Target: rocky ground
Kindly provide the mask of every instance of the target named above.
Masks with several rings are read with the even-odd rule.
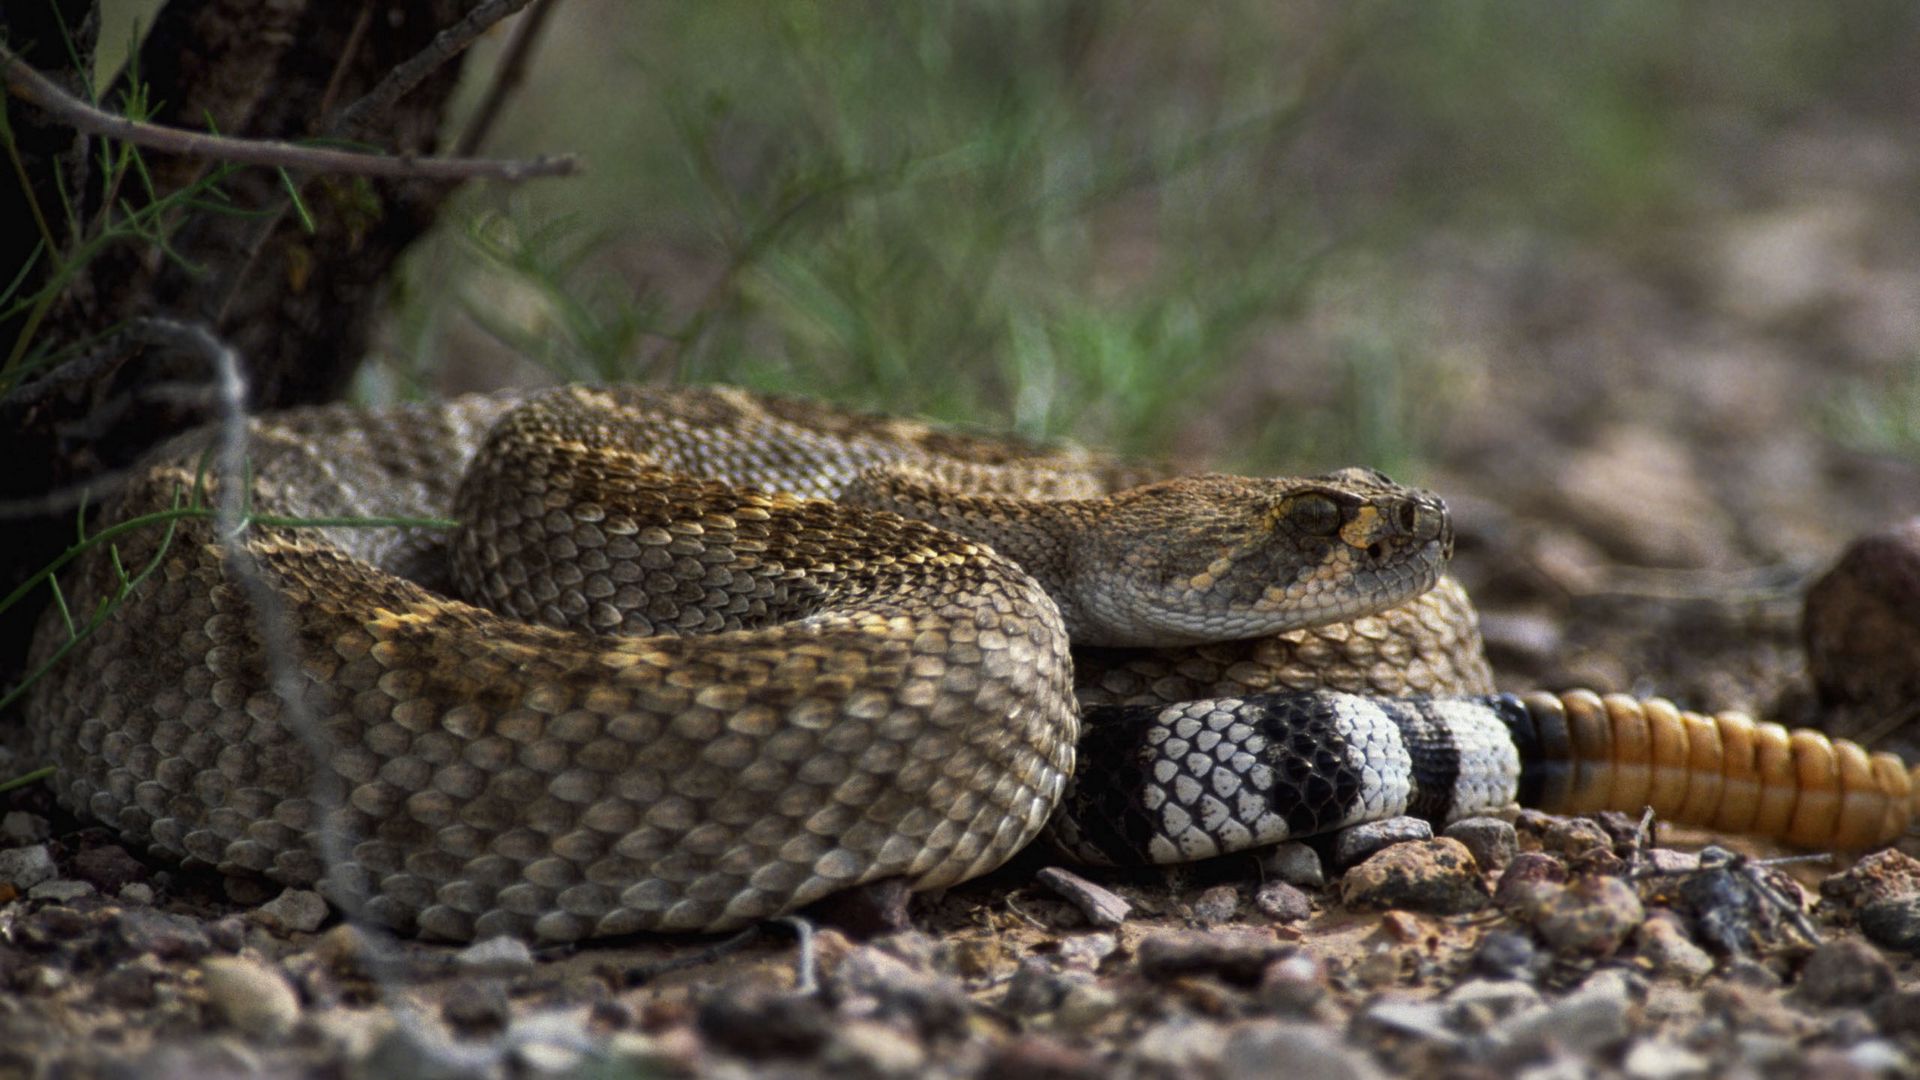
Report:
[[[145,863],[27,792],[14,794],[0,826],[0,1075],[633,1076],[673,1075],[1238,1076],[1883,1076],[1920,1072],[1920,861],[1889,852],[1861,862],[1768,867],[1661,830],[1650,840],[1630,820],[1478,819],[1431,832],[1401,820],[1328,842],[1174,871],[1070,874],[1033,852],[987,878],[913,903],[910,929],[862,936],[846,913],[768,927],[740,941],[656,939],[540,954],[501,940],[462,949],[391,941],[342,923],[308,892],[230,898],[217,883]],[[1800,660],[1799,596],[1850,536],[1920,511],[1920,477],[1912,458],[1863,446],[1834,410],[1853,386],[1888,387],[1920,344],[1920,229],[1900,207],[1920,168],[1908,146],[1831,124],[1726,152],[1727,172],[1682,219],[1627,248],[1524,237],[1434,235],[1408,260],[1369,272],[1392,289],[1352,288],[1278,340],[1185,449],[1204,456],[1251,410],[1326,405],[1325,358],[1346,328],[1379,315],[1369,296],[1394,296],[1396,324],[1417,330],[1446,419],[1430,430],[1427,484],[1449,495],[1461,527],[1460,572],[1482,602],[1491,652],[1505,684],[1662,693],[1702,709],[1740,708],[1798,721],[1820,715]]]

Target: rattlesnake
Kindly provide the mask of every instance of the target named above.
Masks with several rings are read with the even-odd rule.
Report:
[[[256,524],[232,533],[199,516],[127,534],[68,581],[66,611],[89,612],[116,589],[122,568],[154,568],[117,614],[78,644],[51,611],[36,638],[35,662],[71,651],[30,694],[31,735],[65,805],[170,858],[321,890],[373,920],[439,939],[513,934],[549,942],[649,930],[713,930],[743,925],[876,878],[936,889],[988,871],[1035,838],[1050,819],[1059,844],[1094,862],[1195,858],[1409,810],[1444,819],[1521,800],[1550,809],[1655,808],[1676,818],[1839,847],[1880,843],[1906,828],[1913,785],[1896,759],[1730,715],[1709,719],[1619,697],[1494,695],[1464,593],[1441,574],[1453,534],[1439,500],[1362,469],[1291,481],[1199,476],[1163,479],[1071,449],[1043,449],[730,390],[562,389],[366,411],[329,406],[252,419],[246,432],[246,509],[256,517],[455,516],[460,531]],[[101,525],[169,508],[184,490],[231,500],[235,482],[203,433],[178,440],[145,466]]]

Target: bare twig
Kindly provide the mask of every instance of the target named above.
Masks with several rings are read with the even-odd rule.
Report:
[[[362,0],[361,8],[349,30],[347,41],[340,51],[319,102],[317,115],[326,116],[331,115],[344,78],[351,65],[352,59],[363,42],[366,31],[371,22],[375,0]]]
[[[534,0],[533,5],[515,25],[483,99],[471,120],[458,138],[454,150],[455,156],[466,157],[476,153],[490,132],[507,97],[522,81],[528,59],[548,17],[557,5],[557,0]]]
[[[331,133],[355,132],[363,124],[383,116],[398,99],[410,91],[435,70],[467,48],[477,37],[499,21],[525,7],[532,0],[484,0],[453,25],[442,31],[420,52],[393,69],[368,93],[347,107],[326,127]]]
[[[545,156],[519,161],[383,155],[208,134],[136,121],[96,109],[65,92],[4,46],[0,46],[0,71],[11,93],[76,129],[92,135],[119,139],[158,151],[230,161],[243,164],[400,179],[455,181],[484,177],[513,183],[539,177],[574,175],[579,161],[571,155]]]

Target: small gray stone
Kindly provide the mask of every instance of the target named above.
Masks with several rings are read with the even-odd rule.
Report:
[[[583,1050],[578,1047],[547,1042],[530,1042],[514,1046],[511,1054],[514,1064],[530,1076],[556,1076],[570,1072],[580,1065],[585,1055]]]
[[[1257,984],[1268,963],[1294,951],[1294,946],[1281,943],[1269,934],[1221,930],[1208,932],[1162,932],[1146,937],[1137,948],[1137,962],[1141,972],[1148,980],[1163,981],[1190,975],[1212,975],[1229,982],[1249,986]]]
[[[23,892],[53,878],[58,871],[48,848],[42,844],[0,850],[0,882],[7,882]]]
[[[1203,926],[1212,926],[1232,920],[1239,910],[1240,896],[1238,888],[1232,885],[1217,885],[1204,890],[1194,903],[1192,909],[1194,920]]]
[[[1009,1015],[1030,1016],[1053,1012],[1077,982],[1055,971],[1046,961],[1037,957],[1028,957],[1021,960],[1009,980],[1000,1002],[1000,1008]]]
[[[1115,992],[1092,982],[1071,983],[1055,1012],[1056,1023],[1064,1030],[1070,1032],[1088,1031],[1112,1015],[1120,1008],[1121,1000]]]
[[[1391,845],[1411,841],[1429,840],[1433,837],[1432,824],[1423,819],[1407,816],[1401,816],[1352,826],[1340,831],[1335,835],[1333,853],[1336,867],[1352,867]]]
[[[1230,1031],[1219,1065],[1219,1075],[1226,1080],[1263,1080],[1277,1075],[1322,1078],[1329,1080],[1374,1080],[1384,1075],[1362,1051],[1347,1045],[1335,1035],[1312,1024],[1265,1019],[1238,1024]]]
[[[1263,973],[1260,989],[1260,1000],[1270,1009],[1284,1013],[1307,1014],[1327,996],[1328,974],[1325,964],[1308,953],[1302,952],[1271,962]]]
[[[1270,881],[1261,886],[1254,896],[1254,907],[1264,916],[1277,922],[1286,923],[1299,922],[1311,916],[1312,910],[1311,900],[1301,889],[1284,881]]]
[[[1637,1040],[1627,1052],[1621,1066],[1623,1072],[1636,1080],[1688,1080],[1709,1075],[1713,1064],[1706,1058],[1678,1044],[1659,1038]]]
[[[1319,889],[1325,886],[1325,873],[1319,854],[1310,845],[1297,841],[1288,841],[1276,845],[1266,851],[1260,858],[1261,871],[1267,876],[1303,889]]]
[[[1649,963],[1656,972],[1693,983],[1713,973],[1715,965],[1713,957],[1690,939],[1671,912],[1662,910],[1655,913],[1635,931],[1636,950],[1639,957]]]
[[[12,845],[30,845],[42,842],[50,836],[50,825],[46,818],[23,811],[10,811],[0,816],[0,842]]]
[[[131,882],[121,887],[116,895],[124,903],[135,906],[150,906],[154,901],[155,895],[152,887],[144,882]]]
[[[1206,1075],[1213,1072],[1224,1054],[1225,1032],[1223,1025],[1210,1021],[1178,1017],[1155,1024],[1140,1035],[1132,1047],[1134,1059],[1147,1075]]]
[[[498,1051],[491,1045],[471,1046],[453,1041],[428,1025],[415,1022],[394,1024],[380,1032],[373,1045],[354,1071],[354,1076],[368,1080],[390,1077],[406,1077],[410,1080],[469,1080],[476,1076],[499,1075]]]
[[[28,899],[58,903],[65,903],[85,897],[94,895],[96,891],[93,885],[87,882],[67,879],[56,879],[43,882],[32,887],[28,892]]]
[[[257,960],[237,956],[210,958],[201,964],[202,983],[212,1007],[230,1026],[243,1033],[258,1038],[280,1038],[290,1032],[300,1016],[301,1007],[293,988],[279,971]]]
[[[523,940],[501,936],[488,939],[461,950],[454,958],[455,965],[468,972],[487,972],[501,974],[516,974],[534,970],[535,962],[530,950]]]
[[[1863,1004],[1881,997],[1894,989],[1895,977],[1892,967],[1876,949],[1856,940],[1840,939],[1819,945],[1808,958],[1802,970],[1797,995],[1812,1004],[1828,1007]]]
[[[1451,1047],[1460,1041],[1459,1035],[1453,1031],[1448,1021],[1447,1006],[1431,1001],[1410,1001],[1385,998],[1368,1005],[1355,1017],[1356,1023],[1372,1029],[1410,1037],[1438,1046]]]
[[[1483,974],[1503,978],[1521,978],[1529,973],[1538,956],[1538,952],[1530,938],[1524,934],[1495,929],[1484,937],[1473,955],[1473,969]]]
[[[868,1020],[857,1019],[841,1025],[822,1054],[821,1063],[828,1075],[875,1077],[912,1077],[922,1075],[927,1063],[927,1052],[915,1039],[891,1025]]]
[[[1484,870],[1497,871],[1509,864],[1517,851],[1517,831],[1511,822],[1495,817],[1472,817],[1453,822],[1444,829],[1442,835],[1459,841],[1466,846],[1478,865]]]
[[[1522,1011],[1489,1032],[1498,1044],[1519,1055],[1531,1054],[1552,1044],[1581,1057],[1591,1055],[1626,1038],[1631,997],[1623,985],[1615,981],[1599,982],[1588,980],[1592,984],[1547,1007]]]
[[[329,915],[329,906],[319,893],[309,890],[286,888],[274,899],[258,907],[252,914],[256,921],[270,929],[286,932],[310,933],[319,929]]]
[[[1459,1029],[1472,1032],[1485,1031],[1514,1015],[1542,1004],[1541,994],[1529,984],[1509,979],[1482,979],[1464,980],[1444,997],[1447,1022]]]
[[[1920,894],[1870,900],[1858,908],[1857,917],[1861,931],[1867,938],[1882,947],[1912,953],[1920,953]]]
[[[1066,969],[1093,973],[1101,962],[1118,950],[1119,944],[1117,936],[1111,932],[1077,933],[1061,940],[1057,952],[1060,964]]]
[[[1847,1048],[1843,1056],[1847,1064],[1864,1073],[1891,1076],[1913,1076],[1913,1061],[1893,1042],[1883,1039],[1868,1039]]]

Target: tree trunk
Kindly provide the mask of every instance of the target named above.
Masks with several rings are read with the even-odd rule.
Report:
[[[9,504],[0,551],[0,582],[9,588],[54,558],[73,537],[74,502],[51,497],[128,464],[154,442],[212,415],[213,396],[177,393],[179,387],[212,385],[205,357],[142,346],[107,332],[130,317],[159,315],[202,326],[234,348],[253,409],[331,400],[344,390],[364,353],[388,276],[407,245],[430,225],[448,190],[447,184],[345,177],[290,177],[262,167],[230,170],[213,162],[145,153],[155,200],[200,183],[218,191],[157,222],[168,242],[118,241],[75,268],[35,327],[24,313],[0,325],[0,361],[28,335],[23,357],[46,362],[39,381],[0,380],[0,499]],[[157,123],[230,135],[298,140],[319,134],[336,114],[477,4],[479,0],[170,0],[159,12],[134,68]],[[104,204],[118,217],[151,201],[137,178],[103,191],[99,148],[15,99],[6,113],[29,185],[23,192],[9,162],[0,192],[0,286],[22,273],[46,227],[61,260],[41,254],[25,277],[27,293],[51,280],[97,228]],[[73,91],[83,86],[73,58],[90,65],[98,11],[82,0],[0,5],[0,39]],[[356,139],[396,155],[432,153],[459,71],[452,63],[438,69]],[[0,684],[17,678],[41,596],[0,615]],[[130,86],[124,78],[101,97],[102,107],[118,111]],[[305,215],[290,210],[289,185],[298,186]],[[75,193],[70,214],[60,201],[62,191]]]

